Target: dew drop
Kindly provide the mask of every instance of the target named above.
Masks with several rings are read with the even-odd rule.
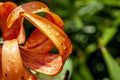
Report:
[[[10,71],[10,67],[8,66],[6,67],[7,71]]]
[[[59,36],[59,34],[60,33],[56,32],[56,35]]]
[[[16,12],[15,12],[11,14],[12,17],[15,16]]]
[[[63,41],[65,41],[65,38],[63,38]]]
[[[66,46],[63,46],[63,49],[66,50]]]
[[[12,59],[12,56],[9,56],[10,59]]]
[[[19,11],[17,12],[12,13],[12,17],[13,17],[18,14]]]
[[[9,56],[8,61],[12,63],[16,62],[15,61],[15,59],[11,56]]]
[[[50,33],[52,32],[48,31],[49,34],[52,34]]]
[[[48,25],[48,28],[51,29],[51,26]]]
[[[14,16],[15,14],[16,13],[12,13],[11,16]]]

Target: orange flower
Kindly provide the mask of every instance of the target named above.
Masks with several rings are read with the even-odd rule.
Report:
[[[62,69],[65,62],[67,58],[70,54],[72,50],[72,47],[71,42],[66,34],[63,32],[64,24],[60,17],[55,14],[49,10],[49,8],[44,4],[40,2],[35,1],[33,2],[29,2],[24,4],[17,7],[17,5],[12,2],[8,2],[0,3],[0,27],[2,31],[3,39],[3,46],[0,46],[1,58],[1,60],[0,58],[2,64],[0,69],[1,69],[0,80],[36,80],[36,77],[29,71],[30,69],[44,74],[51,75],[57,75]],[[33,24],[36,28],[30,36],[25,43],[25,34],[23,24],[23,19],[25,18]],[[50,54],[49,52],[53,49],[54,45],[55,45],[59,53],[60,54]],[[36,15],[37,12],[42,12],[46,13],[46,16],[44,17]],[[23,44],[23,46],[19,45],[22,44]]]

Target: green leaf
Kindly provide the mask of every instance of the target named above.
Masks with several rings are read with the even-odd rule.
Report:
[[[104,5],[100,2],[95,1],[91,1],[91,2],[78,10],[77,15],[78,16],[85,16],[83,15],[87,16],[90,16],[103,9],[104,7]]]
[[[118,19],[114,20],[113,23],[112,21],[110,26],[100,26],[104,29],[101,31],[103,31],[102,35],[99,39],[99,41],[102,46],[106,46],[115,35],[116,34],[118,30],[118,26],[120,25],[120,19]]]
[[[81,56],[77,57],[75,57],[74,61],[73,59],[74,64],[73,62],[74,67],[74,71],[73,71],[71,80],[94,80],[93,77],[92,73],[91,73],[89,68],[86,64],[86,55],[85,57],[84,52]],[[79,53],[82,54],[80,52],[82,51],[79,51],[78,55]],[[74,78],[73,79],[73,77],[74,77]]]
[[[120,80],[120,67],[116,60],[114,59],[106,49],[107,48],[102,47],[101,48],[104,58],[106,64],[108,69],[109,75],[111,79],[112,80]]]
[[[82,80],[93,80],[93,78],[87,65],[85,64],[81,64],[80,69],[80,75],[81,73]]]
[[[105,4],[106,5],[118,7],[120,7],[120,0],[102,0]]]
[[[75,17],[69,20],[66,20],[65,23],[65,32],[76,32],[80,31],[83,27],[84,25],[82,21],[79,17]]]
[[[114,36],[117,31],[117,28],[115,27],[109,27],[104,30],[102,35],[100,39],[99,38],[100,43],[102,46],[106,46],[109,42]]]
[[[85,53],[88,54],[92,53],[97,49],[97,45],[95,43],[91,43],[93,44],[88,45],[85,50]]]

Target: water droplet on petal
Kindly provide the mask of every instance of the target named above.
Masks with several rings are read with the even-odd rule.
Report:
[[[52,26],[48,25],[48,28],[51,29],[51,27]]]
[[[11,16],[15,16],[15,13],[12,13]]]
[[[63,46],[63,49],[66,50],[66,46]]]
[[[9,56],[8,61],[11,61],[9,62],[14,63],[15,61],[15,59],[11,56]]]
[[[10,67],[8,66],[6,67],[8,71],[10,71]]]
[[[48,31],[49,34],[52,34],[50,33],[52,32]]]
[[[65,41],[65,38],[63,38],[63,41]]]
[[[56,32],[56,35],[59,36],[59,34],[60,33]]]
[[[12,56],[9,56],[10,59],[12,59]]]

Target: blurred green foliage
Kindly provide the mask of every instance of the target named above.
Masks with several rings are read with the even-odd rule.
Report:
[[[51,11],[52,11],[59,15],[63,20],[65,24],[65,26],[64,31],[67,33],[71,40],[73,45],[73,50],[72,54],[69,59],[73,61],[71,62],[73,63],[69,62],[64,66],[71,67],[71,66],[74,68],[69,68],[70,72],[71,70],[72,72],[70,79],[71,80],[120,80],[120,65],[119,67],[120,61],[120,27],[120,0],[38,0],[36,1],[41,1],[45,3],[50,7]],[[11,0],[19,4],[21,4],[26,2],[33,1],[34,0]],[[30,29],[28,22],[25,23],[26,31],[32,30],[32,26]],[[51,78],[47,80],[55,80],[56,77],[52,79]],[[38,74],[41,78],[41,75],[37,73],[37,76]],[[2,1],[6,1],[8,0],[4,0]],[[66,70],[66,68],[62,70]],[[58,79],[56,79],[59,80],[59,76]]]

